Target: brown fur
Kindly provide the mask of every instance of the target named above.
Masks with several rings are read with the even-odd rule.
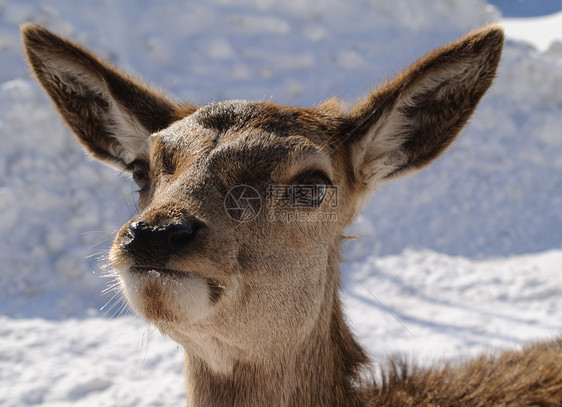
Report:
[[[339,296],[339,270],[342,230],[353,220],[373,188],[386,181],[425,166],[442,153],[458,135],[492,81],[501,55],[504,34],[496,27],[484,28],[431,53],[346,112],[336,99],[307,109],[262,102],[228,101],[197,108],[190,105],[180,106],[118,71],[84,49],[37,26],[27,24],[22,30],[27,56],[34,73],[86,150],[101,160],[133,173],[142,181],[139,201],[141,212],[119,230],[109,257],[132,308],[185,348],[188,396],[193,406],[379,406],[421,406],[558,405],[562,402],[561,341],[457,364],[420,369],[394,358],[382,371],[381,380],[367,379],[371,363],[345,323]],[[304,184],[338,188],[339,200],[334,208],[320,199],[315,206],[288,209],[307,218],[290,221],[272,221],[276,206],[287,201],[288,185],[298,188]],[[228,192],[243,185],[261,196],[261,205],[252,218],[234,219],[226,207]],[[265,199],[272,186],[283,186],[285,193]],[[331,211],[337,216],[324,221],[316,215]],[[236,199],[250,196],[245,189]]]
[[[160,92],[148,88],[138,81],[123,74],[78,45],[72,44],[40,27],[29,24],[25,26],[24,43],[28,61],[40,82],[54,102],[61,116],[77,136],[79,140],[95,158],[104,161],[116,162],[122,165],[120,158],[108,152],[118,143],[116,139],[106,136],[108,130],[107,115],[112,98],[130,114],[134,117],[151,133],[166,127],[172,122],[196,110],[189,106],[179,107],[172,103]],[[54,69],[48,65],[54,61],[63,61],[68,66],[78,68],[76,74]],[[76,75],[101,83],[101,87],[96,89],[84,84],[78,88],[70,85],[81,80]],[[49,61],[41,57],[49,53]]]
[[[562,377],[560,370],[562,363],[562,339],[550,343],[531,345],[520,351],[509,351],[497,356],[483,356],[463,364],[450,364],[425,370],[409,366],[405,361],[398,359],[391,361],[379,386],[373,387],[365,391],[364,397],[376,405],[403,406],[467,406],[471,407],[500,406],[560,406],[562,398]]]

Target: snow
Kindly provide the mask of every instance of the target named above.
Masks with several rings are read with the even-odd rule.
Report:
[[[503,22],[507,35],[514,39],[529,43],[541,51],[545,51],[557,43],[562,43],[562,11],[556,13],[544,16],[529,18],[506,18]]]
[[[460,358],[558,336],[562,323],[562,46],[550,45],[559,33],[560,22],[546,32],[536,29],[560,18],[560,13],[547,16],[501,20],[500,10],[482,1],[412,0],[339,2],[335,0],[239,0],[143,2],[134,1],[0,0],[0,260],[0,405],[5,406],[164,406],[185,404],[182,373],[182,350],[147,324],[127,312],[100,267],[116,229],[136,211],[131,181],[88,159],[57,116],[42,88],[30,79],[21,54],[18,24],[31,20],[79,41],[105,58],[187,100],[202,102],[234,98],[270,100],[288,104],[312,105],[337,94],[350,102],[433,48],[488,22],[504,21],[509,38],[496,81],[461,137],[439,161],[417,174],[381,187],[348,233],[360,237],[346,245],[343,269],[345,305],[353,328],[376,361],[395,352],[407,353],[424,364],[443,358]]]

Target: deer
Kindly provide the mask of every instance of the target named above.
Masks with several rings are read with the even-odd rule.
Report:
[[[555,339],[462,361],[445,361],[421,368],[400,357],[389,358],[376,374],[371,358],[355,338],[344,317],[340,295],[340,266],[344,231],[362,209],[371,192],[380,185],[423,168],[441,155],[458,136],[496,75],[505,39],[501,27],[492,24],[431,52],[348,108],[336,98],[308,108],[239,100],[215,102],[204,106],[175,102],[162,91],[129,76],[72,41],[63,38],[38,25],[26,24],[21,29],[26,57],[33,74],[52,99],[58,112],[90,156],[131,176],[138,187],[139,211],[117,232],[109,254],[109,263],[131,308],[184,349],[187,398],[191,406],[562,406],[562,339]],[[292,214],[293,218],[278,218],[279,213]]]

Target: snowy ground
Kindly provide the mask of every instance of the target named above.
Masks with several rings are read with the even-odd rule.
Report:
[[[98,257],[106,251],[114,231],[136,210],[131,184],[105,167],[88,161],[52,109],[43,91],[29,77],[21,57],[18,24],[32,20],[80,41],[114,63],[186,99],[203,103],[228,98],[269,99],[283,103],[310,105],[337,94],[350,101],[434,47],[476,27],[502,19],[498,10],[481,1],[411,0],[376,1],[296,0],[281,2],[266,0],[187,2],[112,1],[76,2],[69,0],[0,0],[0,343],[0,406],[168,406],[185,404],[182,374],[182,350],[134,316],[121,316],[121,303],[101,293],[108,281],[100,277]],[[555,336],[562,330],[562,44],[550,40],[562,37],[559,24],[537,38],[525,34],[559,15],[522,20],[529,28],[515,30],[508,19],[507,34],[535,45],[540,51],[520,42],[508,41],[497,80],[464,133],[442,159],[420,173],[380,189],[349,233],[361,236],[346,246],[347,263],[343,266],[344,294],[350,321],[361,340],[376,359],[402,351],[427,364],[441,358],[457,358]]]

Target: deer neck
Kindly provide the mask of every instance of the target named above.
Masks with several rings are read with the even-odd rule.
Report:
[[[306,406],[356,406],[361,405],[357,388],[360,378],[360,374],[369,362],[367,355],[354,338],[344,320],[339,295],[339,268],[336,263],[328,266],[336,269],[331,271],[338,279],[328,294],[315,328],[306,340],[302,341],[290,350],[279,350],[265,363],[242,361],[235,362],[231,371],[224,373],[218,373],[212,369],[201,359],[186,351],[186,368],[189,405],[194,407],[203,406]]]

